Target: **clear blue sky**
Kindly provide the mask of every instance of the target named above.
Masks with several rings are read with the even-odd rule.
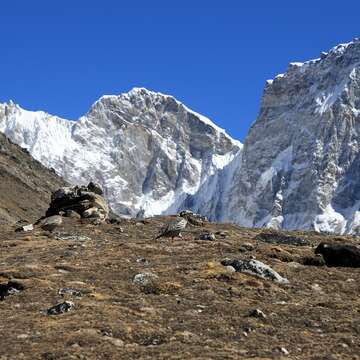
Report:
[[[173,95],[192,109],[209,117],[234,137],[243,140],[251,123],[255,120],[265,80],[285,71],[289,62],[317,58],[322,50],[327,50],[338,43],[347,42],[359,35],[360,1],[341,1],[305,0],[299,1],[183,0],[179,1],[161,0],[97,0],[53,0],[12,0],[1,2],[0,25],[0,103],[12,99],[23,107],[32,110],[42,110],[70,119],[76,119],[87,111],[92,103],[103,94],[116,94],[130,90],[134,86],[143,87]]]

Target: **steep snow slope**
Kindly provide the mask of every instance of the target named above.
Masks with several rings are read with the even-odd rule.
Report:
[[[194,209],[214,219],[219,217],[223,205],[223,197],[219,196],[223,191],[227,180],[231,174],[226,171],[240,156],[242,145],[230,137],[208,119],[190,110],[172,97],[140,88],[135,88],[128,93],[117,96],[104,96],[94,103],[89,112],[77,121],[69,121],[41,112],[25,111],[13,103],[0,105],[0,130],[16,143],[29,150],[32,155],[46,166],[53,168],[70,183],[85,183],[91,179],[97,181],[104,189],[114,211],[120,214],[130,216],[149,216],[157,214],[174,212],[185,207]]]
[[[291,63],[286,72],[267,82],[262,100],[259,116],[251,128],[244,144],[241,170],[236,171],[233,184],[229,190],[229,206],[225,218],[247,226],[264,226],[291,229],[311,229],[342,233],[360,233],[360,151],[360,41],[356,38],[352,43],[338,45],[327,53],[322,53],[321,58],[303,63]]]

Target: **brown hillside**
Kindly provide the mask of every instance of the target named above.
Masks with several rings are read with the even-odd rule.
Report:
[[[0,283],[5,284],[10,280],[15,280],[25,287],[24,291],[7,296],[0,303],[0,359],[314,359],[360,359],[360,302],[359,297],[360,269],[323,267],[320,258],[314,256],[314,246],[323,240],[357,242],[354,238],[323,236],[313,233],[298,232],[294,233],[277,232],[271,239],[282,243],[284,235],[297,236],[310,243],[303,246],[269,243],[269,236],[258,236],[261,230],[240,228],[232,225],[206,224],[202,227],[190,226],[184,239],[167,239],[151,240],[168,218],[159,217],[141,222],[123,220],[120,225],[105,224],[93,226],[74,219],[65,218],[62,226],[52,234],[38,230],[33,233],[15,233],[13,228],[0,227]],[[255,258],[269,265],[290,282],[284,285],[243,273],[233,273],[218,263],[226,258]],[[75,306],[71,311],[57,316],[45,315],[44,310],[67,299],[74,302]],[[158,276],[157,280],[144,288],[133,283],[134,275],[150,271]],[[205,229],[217,233],[215,241],[195,240],[197,234]],[[73,288],[82,292],[83,296],[58,295],[58,290],[65,287]],[[260,309],[266,316],[250,316],[254,309]]]
[[[52,191],[66,183],[53,172],[43,166],[29,155],[27,151],[16,145],[6,138],[4,134],[0,133],[0,224],[9,223],[13,223],[20,220],[33,221],[43,215],[48,206],[50,197]]]

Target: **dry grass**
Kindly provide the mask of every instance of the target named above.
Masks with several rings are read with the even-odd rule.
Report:
[[[214,241],[194,241],[191,231],[184,240],[152,239],[166,219],[159,217],[137,226],[134,221],[124,221],[122,234],[116,226],[105,224],[95,228],[67,218],[60,231],[63,235],[75,234],[83,238],[55,241],[54,236],[45,233],[27,234],[15,233],[9,228],[0,228],[0,282],[17,279],[25,285],[25,290],[0,302],[0,359],[249,359],[360,359],[360,302],[359,297],[360,269],[333,268],[301,265],[302,259],[313,256],[313,248],[309,246],[300,247],[269,244],[253,239],[261,231],[229,225],[206,224],[206,230],[227,232],[227,236]],[[289,285],[278,285],[249,275],[231,272],[218,263],[225,257],[244,257],[253,256],[271,266],[290,281]],[[40,312],[66,299],[56,294],[60,287],[73,287],[84,292],[83,298],[73,298],[75,309],[62,315],[49,317]],[[146,293],[132,282],[134,275],[141,272],[153,272],[159,276],[158,292]],[[314,247],[324,237],[311,233],[295,233],[307,238]],[[266,315],[266,319],[248,317],[249,311],[259,307]],[[254,251],[239,252],[243,243],[252,243]],[[282,347],[289,351],[289,356],[280,351]],[[356,239],[348,238],[347,241],[356,243]],[[190,228],[197,233],[200,228]]]

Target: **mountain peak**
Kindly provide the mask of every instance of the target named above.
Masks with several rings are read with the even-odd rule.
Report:
[[[228,135],[224,129],[219,127],[210,119],[192,110],[178,100],[173,96],[150,90],[143,87],[134,87],[128,92],[117,95],[104,95],[92,105],[90,112],[101,110],[102,112],[105,107],[118,108],[131,107],[135,106],[139,112],[133,119],[139,118],[140,114],[152,112],[157,113],[161,107],[163,112],[174,112],[182,111],[185,113],[191,114],[196,120],[210,127],[220,134],[224,135],[228,139],[241,149],[242,143]],[[139,99],[143,99],[140,103]],[[153,120],[157,119],[153,116]]]
[[[223,188],[225,180],[230,176],[226,169],[240,154],[241,144],[233,139],[206,117],[194,112],[173,97],[141,88],[135,88],[127,93],[116,95],[105,95],[94,103],[89,112],[78,121],[72,122],[43,113],[21,110],[11,114],[0,111],[0,130],[12,140],[28,150],[38,160],[48,167],[52,167],[68,181],[73,184],[83,184],[92,180],[98,182],[103,188],[114,211],[124,216],[135,216],[139,213],[146,216],[177,211],[181,208],[201,209],[210,217],[215,218],[223,204],[218,194]]]

